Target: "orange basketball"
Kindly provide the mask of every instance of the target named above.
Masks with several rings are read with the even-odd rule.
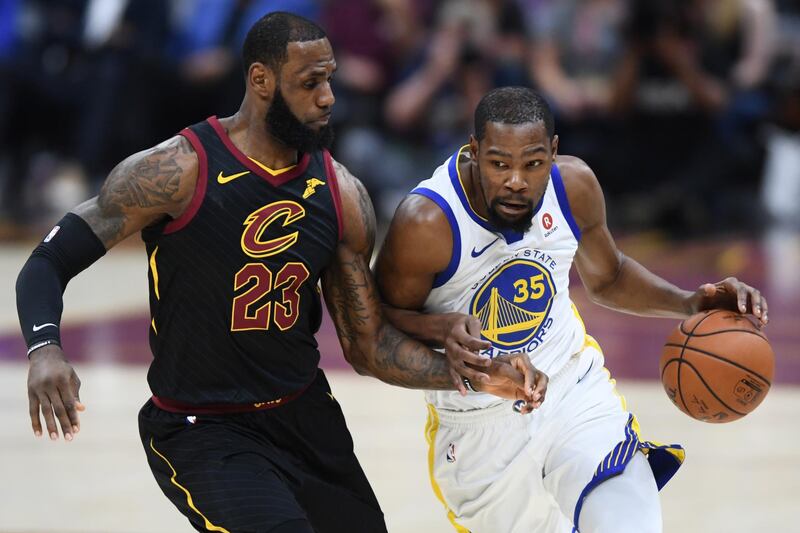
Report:
[[[699,313],[683,321],[668,337],[660,361],[660,374],[664,388],[672,402],[682,411],[695,419],[712,423],[724,423],[736,420],[751,412],[762,402],[770,388],[774,372],[774,353],[765,336],[748,317],[726,310],[713,310]]]

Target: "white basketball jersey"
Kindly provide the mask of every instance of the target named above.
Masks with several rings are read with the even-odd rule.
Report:
[[[450,262],[445,271],[436,276],[433,287],[424,305],[424,311],[430,313],[458,312],[476,316],[480,319],[482,337],[493,346],[481,353],[488,357],[518,352],[528,353],[535,367],[551,376],[584,346],[585,330],[582,322],[569,296],[569,274],[580,236],[580,231],[571,213],[566,194],[557,166],[553,164],[549,182],[539,205],[535,207],[532,227],[524,234],[508,230],[496,230],[470,206],[456,162],[466,145],[435,171],[431,178],[420,183],[412,192],[426,197],[435,202],[447,216],[452,232],[453,248]],[[502,401],[490,394],[470,393],[464,398],[456,391],[426,391],[426,399],[439,409],[468,410],[486,407]]]

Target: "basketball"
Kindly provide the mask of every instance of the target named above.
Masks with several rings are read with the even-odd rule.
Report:
[[[681,411],[698,420],[711,423],[726,423],[739,419],[754,410],[764,399],[771,385],[774,372],[774,353],[766,337],[749,318],[731,311],[717,309],[696,314],[680,323],[670,334],[664,346],[660,361],[660,375],[665,390],[670,399]]]

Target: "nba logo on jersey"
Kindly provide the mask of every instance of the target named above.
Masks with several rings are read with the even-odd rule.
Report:
[[[532,340],[536,340],[552,322],[548,317],[556,291],[550,271],[536,261],[520,258],[511,261],[500,267],[496,273],[489,277],[475,293],[470,306],[471,314],[480,319],[482,336],[503,352],[519,350]]]

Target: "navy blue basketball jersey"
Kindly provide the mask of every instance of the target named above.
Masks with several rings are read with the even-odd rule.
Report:
[[[314,380],[319,359],[315,337],[322,315],[318,280],[332,259],[341,235],[340,200],[330,154],[326,151],[301,155],[296,166],[274,172],[246,156],[234,145],[216,116],[181,131],[196,151],[199,161],[197,187],[184,215],[141,232],[148,253],[151,315],[150,343],[154,358],[147,377],[154,396],[191,404],[262,404],[299,391]]]

